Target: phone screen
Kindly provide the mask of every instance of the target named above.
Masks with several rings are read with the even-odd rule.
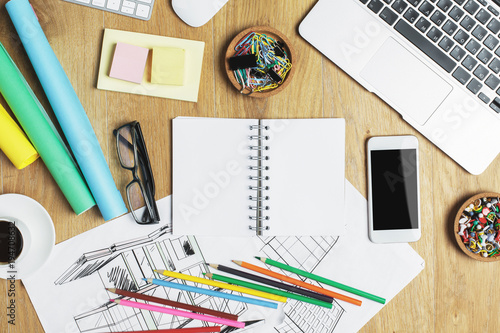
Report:
[[[418,196],[417,153],[416,149],[393,149],[389,150],[371,150],[372,201],[373,223],[373,230],[418,229]]]

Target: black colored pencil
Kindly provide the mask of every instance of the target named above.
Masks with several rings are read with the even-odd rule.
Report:
[[[298,287],[290,285],[253,274],[222,265],[214,264],[208,264],[209,266],[218,270],[222,271],[245,278],[268,285],[302,295],[308,297],[317,299],[325,302],[332,303],[334,298],[324,295]]]

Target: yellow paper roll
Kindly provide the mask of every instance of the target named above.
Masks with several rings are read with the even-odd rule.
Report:
[[[31,144],[23,132],[16,123],[10,116],[0,103],[0,148],[14,165],[18,169],[22,169],[36,160],[39,156],[37,152]]]

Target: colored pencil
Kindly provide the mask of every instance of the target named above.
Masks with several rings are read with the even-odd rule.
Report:
[[[208,326],[206,327],[201,327],[183,328],[169,329],[149,330],[134,331],[112,332],[113,333],[172,333],[176,332],[183,333],[203,333],[220,332],[221,328],[220,326]]]
[[[259,297],[281,302],[286,302],[286,297],[276,295],[256,290],[224,283],[210,280],[205,278],[197,277],[185,274],[164,270],[155,270],[155,272],[159,273],[166,276],[184,280],[207,285],[213,286],[219,288],[230,290]]]
[[[257,305],[277,309],[278,305],[276,303],[263,300],[251,298],[243,296],[226,293],[213,290],[196,287],[157,279],[149,279],[143,278],[143,280],[153,284],[192,292],[221,298]]]
[[[207,273],[205,276],[212,279],[221,281],[249,288],[260,290],[265,292],[274,293],[282,296],[316,305],[325,307],[331,309],[332,307],[332,303],[324,302],[316,299],[310,298],[305,297],[301,295],[295,294],[280,290],[265,286],[233,278],[216,274],[211,273]]]
[[[334,301],[332,297],[317,293],[306,289],[300,288],[296,286],[283,283],[282,282],[270,279],[257,275],[246,272],[222,265],[212,264],[208,264],[209,266],[218,270],[238,276],[257,282],[271,286],[308,297],[331,303]]]
[[[282,263],[268,258],[254,257],[265,263],[270,265],[311,279],[334,287],[357,295],[380,303],[385,304],[386,300],[383,298],[369,293],[334,281],[317,275]]]
[[[233,260],[234,263],[245,268],[258,272],[265,275],[273,277],[286,282],[291,283],[304,288],[324,294],[332,297],[336,299],[348,302],[352,304],[360,306],[362,303],[361,301],[326,289],[304,282],[300,280],[296,279],[290,277],[255,265],[242,261]]]
[[[228,319],[216,317],[185,311],[168,308],[142,303],[121,299],[110,299],[110,301],[120,305],[134,308],[168,314],[176,316],[209,322],[233,327],[242,328],[245,326],[245,323]]]
[[[147,295],[140,293],[132,292],[120,289],[112,288],[107,288],[107,290],[113,293],[128,297],[134,298],[165,305],[177,308],[179,308],[191,311],[228,319],[233,320],[238,320],[238,316],[231,314],[211,309],[206,308],[184,303],[179,302]]]

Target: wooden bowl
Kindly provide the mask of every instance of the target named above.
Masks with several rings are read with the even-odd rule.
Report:
[[[277,30],[273,28],[265,26],[256,26],[244,30],[236,36],[233,39],[228,46],[225,57],[225,67],[228,78],[234,87],[243,94],[257,98],[263,98],[272,96],[283,90],[289,83],[294,75],[296,64],[296,58],[294,49],[287,37]],[[236,52],[235,47],[243,37],[252,31],[258,33],[265,34],[275,40],[280,41],[284,44],[283,48],[292,63],[292,66],[285,78],[276,88],[267,90],[260,92],[259,91],[253,92],[247,87],[242,91],[242,85],[237,82],[233,70],[230,69],[229,64],[229,60]]]
[[[463,216],[466,209],[468,207],[472,204],[473,206],[475,201],[480,200],[483,207],[485,207],[483,200],[483,198],[500,198],[500,193],[490,192],[485,192],[473,196],[467,200],[463,204],[458,211],[454,221],[454,234],[457,242],[459,246],[465,254],[474,259],[485,262],[494,262],[500,260],[500,256],[492,257],[485,257],[478,253],[471,252],[466,246],[462,238],[458,233],[461,228],[460,220]],[[477,218],[478,214],[474,212],[474,217],[471,219]],[[495,230],[494,228],[495,234],[500,232],[500,230]],[[471,228],[467,227],[468,232]],[[500,201],[498,204],[500,209]],[[497,222],[500,223],[500,218]],[[476,233],[480,232],[479,229]],[[498,223],[494,222],[493,224]]]

